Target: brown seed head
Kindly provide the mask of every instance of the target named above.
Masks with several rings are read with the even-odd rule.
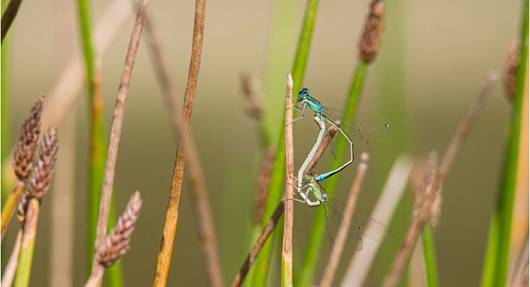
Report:
[[[31,109],[29,114],[22,125],[22,129],[17,142],[13,157],[13,168],[18,180],[23,181],[27,178],[30,172],[34,154],[40,133],[40,122],[44,99],[41,95],[34,104]]]
[[[27,189],[30,196],[40,199],[46,194],[50,186],[58,150],[58,143],[56,130],[51,128],[43,138],[32,172],[28,180]]]
[[[254,119],[259,120],[262,118],[263,113],[263,109],[262,94],[260,84],[258,79],[254,75],[250,74],[241,74],[241,84],[244,102],[245,104],[245,110],[248,115]]]
[[[422,180],[420,184],[416,183],[418,189],[415,193],[414,210],[414,217],[418,218],[420,221],[425,222],[431,220],[434,207],[433,206],[436,200],[435,196],[436,196],[435,192],[433,189],[433,183],[435,179],[437,173],[438,163],[438,157],[436,152],[431,152],[427,160],[424,165],[423,170]]]
[[[135,192],[131,197],[124,212],[118,220],[117,224],[112,231],[106,238],[102,245],[98,247],[95,255],[98,263],[106,268],[110,266],[124,254],[129,248],[130,238],[134,228],[135,222],[137,221],[142,202],[141,197],[139,192]]]
[[[511,103],[514,97],[515,88],[518,68],[519,64],[519,44],[516,40],[512,45],[508,54],[505,65],[504,74],[504,82],[507,97]]]
[[[365,21],[364,25],[364,29],[359,42],[359,57],[363,62],[367,63],[371,63],[375,58],[380,48],[383,31],[384,21],[384,2],[381,0],[374,0],[370,5],[370,9]]]

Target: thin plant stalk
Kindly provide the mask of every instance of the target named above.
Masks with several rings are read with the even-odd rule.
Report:
[[[1,77],[0,98],[1,112],[0,116],[1,122],[1,138],[0,155],[1,163],[4,163],[8,157],[10,135],[9,116],[9,74],[8,76],[9,68],[9,41],[6,39],[3,43],[0,51],[1,63],[0,71]],[[8,184],[8,173],[7,169],[3,169],[1,176],[1,198],[3,203],[10,188]],[[2,1],[1,6],[1,11],[4,12],[8,2],[6,1]],[[9,166],[7,163],[5,167]]]
[[[22,3],[22,0],[11,0],[5,9],[5,10],[2,15],[1,22],[1,41],[3,45],[3,43],[5,38],[11,26],[12,25]]]
[[[305,73],[314,26],[318,9],[319,0],[308,0],[306,6],[304,18],[299,36],[295,58],[292,70],[293,86],[293,91],[298,91],[302,85]],[[281,127],[276,150],[276,155],[273,166],[269,187],[262,225],[266,224],[274,209],[281,197],[281,193],[285,172],[285,155],[284,134],[285,122]],[[272,254],[273,244],[275,236],[273,233],[273,239],[266,242],[262,252],[250,274],[249,286],[254,286],[261,287],[266,286],[270,261]]]
[[[436,256],[434,242],[433,228],[431,224],[427,224],[423,229],[422,234],[423,251],[425,267],[426,270],[427,284],[428,287],[438,287],[438,277]]]
[[[161,287],[167,285],[172,255],[178,220],[180,198],[185,162],[185,158],[181,140],[177,144],[176,156],[173,173],[172,184],[166,212],[164,228],[157,260],[156,269],[154,277],[153,286]],[[191,57],[182,113],[183,121],[183,136],[188,137],[188,130],[191,120],[192,111],[198,79],[202,52],[203,36],[205,21],[205,8],[206,4],[205,0],[197,0],[195,3],[195,11]]]
[[[7,264],[4,271],[3,270],[2,277],[1,286],[6,287],[11,287],[13,283],[17,269],[20,251],[21,248],[22,232],[20,229],[14,244],[13,249]]]
[[[522,243],[517,250],[517,254],[512,263],[508,284],[507,286],[524,286],[528,285],[528,276],[529,256],[528,247],[529,249],[528,240],[528,230]]]
[[[203,171],[193,137],[192,132],[186,132],[181,121],[181,116],[175,101],[177,97],[176,89],[171,80],[170,70],[165,59],[162,51],[161,42],[152,18],[146,14],[145,25],[146,39],[149,46],[153,65],[162,88],[164,97],[170,118],[170,123],[177,136],[181,138],[182,149],[188,166],[192,190],[194,208],[198,221],[199,236],[204,255],[204,259],[207,266],[207,272],[209,280],[211,286],[224,286],[224,282],[219,261],[219,255],[213,217],[210,205]]]
[[[365,20],[363,31],[360,36],[358,62],[355,69],[344,107],[344,113],[341,122],[346,124],[352,119],[358,108],[365,80],[367,66],[374,61],[380,49],[383,31],[384,1],[373,0],[369,7],[368,14]],[[313,222],[308,244],[304,253],[303,265],[299,274],[298,284],[302,286],[309,286],[312,284],[321,245],[324,236],[325,224],[325,214],[323,210],[318,210],[314,216]],[[337,168],[343,162],[346,152],[346,142],[338,141],[336,147],[336,157],[330,162],[329,167],[331,169]],[[340,176],[336,176],[329,179],[324,187],[330,196],[334,195]]]
[[[377,218],[378,221],[384,224],[388,224],[391,220],[394,213],[402,197],[412,169],[412,163],[410,159],[404,156],[398,158],[395,162],[386,181],[385,185],[382,192],[377,201],[370,218]],[[380,245],[380,241],[369,241],[363,242],[363,248],[356,253],[352,254],[346,273],[342,280],[341,286],[346,287],[353,287],[362,286],[367,276]],[[364,233],[360,238],[365,238]]]
[[[285,114],[285,140],[286,162],[285,198],[289,199],[294,197],[294,158],[293,137],[292,112],[293,108],[292,97],[293,81],[291,76],[289,73],[288,77]],[[293,238],[293,200],[286,200],[285,205],[284,229],[282,249],[281,278],[281,286],[288,287],[293,286],[293,279],[292,268],[293,260],[292,256]]]
[[[80,24],[81,38],[83,50],[88,99],[90,108],[89,115],[89,139],[90,145],[88,173],[88,228],[87,237],[89,244],[87,244],[87,257],[89,264],[92,262],[93,248],[90,242],[95,242],[99,208],[99,204],[105,166],[105,148],[107,144],[104,125],[103,114],[103,103],[101,85],[101,68],[95,55],[92,37],[90,6],[89,0],[78,0],[78,12]],[[123,282],[120,263],[111,268],[108,273],[109,279],[109,286],[123,286]]]
[[[111,132],[107,155],[108,155],[105,167],[105,174],[99,209],[99,214],[96,237],[95,247],[103,244],[106,234],[109,217],[115,169],[119,144],[121,136],[125,104],[129,93],[129,87],[143,27],[143,22],[148,0],[143,0],[138,11],[132,34],[130,40],[123,72],[115,105],[114,114],[111,128]],[[96,260],[93,260],[93,269],[97,264]]]
[[[15,287],[24,287],[28,286],[30,277],[33,254],[37,230],[37,226],[39,217],[40,207],[39,201],[35,198],[31,198],[29,202],[27,212],[23,226],[21,245],[15,282]]]
[[[249,253],[245,259],[239,271],[234,278],[231,285],[232,287],[236,287],[241,286],[249,270],[252,265],[256,260],[260,252],[267,241],[270,235],[276,226],[278,222],[284,213],[285,210],[284,205],[284,199],[277,205],[271,217],[267,222],[260,234],[253,245]]]
[[[510,118],[506,145],[505,150],[503,167],[501,173],[498,193],[493,216],[491,223],[482,282],[482,287],[499,286],[504,286],[507,279],[512,218],[513,203],[516,189],[517,169],[519,159],[519,148],[524,97],[528,97],[528,82],[527,75],[528,69],[527,65],[528,57],[528,33],[529,5],[528,0],[522,1],[522,16],[521,20],[519,65],[517,71],[514,99],[512,103],[512,110]]]
[[[12,217],[16,208],[17,203],[24,191],[24,185],[22,181],[18,181],[14,188],[9,194],[4,204],[1,214],[1,239],[3,240]]]
[[[426,198],[421,204],[411,222],[398,254],[395,258],[390,271],[384,282],[384,286],[389,287],[395,286],[398,282],[405,265],[415,243],[424,226],[430,222],[436,215],[433,211],[433,207],[438,197],[441,196],[441,188],[446,177],[451,167],[462,144],[469,134],[473,125],[476,121],[479,113],[488,96],[491,94],[493,84],[496,79],[496,73],[489,73],[485,81],[482,89],[478,97],[471,105],[459,126],[457,128],[449,144],[435,175],[422,191]]]
[[[368,153],[361,154],[361,161],[358,166],[357,173],[353,182],[343,215],[343,217],[337,233],[335,241],[330,254],[329,260],[324,270],[324,274],[319,287],[328,287],[332,286],[333,280],[347,239],[349,229],[350,229],[352,217],[355,209],[358,196],[360,192],[362,183],[368,167]]]

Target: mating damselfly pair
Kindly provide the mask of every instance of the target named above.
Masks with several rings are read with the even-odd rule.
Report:
[[[308,109],[313,112],[315,120],[319,126],[319,133],[315,142],[298,171],[296,179],[296,195],[299,197],[292,200],[303,203],[311,207],[319,207],[323,208],[327,218],[326,206],[332,207],[332,212],[338,212],[334,205],[338,202],[331,202],[327,192],[321,184],[321,182],[339,173],[353,163],[355,159],[355,154],[354,143],[351,137],[343,125],[333,121],[327,113],[328,109],[318,100],[310,95],[309,89],[303,88],[298,94],[295,100],[297,104],[295,107],[299,112],[299,116],[292,121],[295,122],[303,118]],[[312,173],[309,168],[311,161],[319,159],[315,159],[317,151],[323,144],[324,135],[327,128],[332,126],[337,130],[347,143],[349,150],[349,155],[344,163],[340,164],[335,168],[329,171],[318,174]],[[357,249],[362,248],[361,232],[369,239],[376,241],[381,241],[387,232],[386,226],[372,217],[364,229],[355,223],[349,234],[352,240],[357,241]],[[389,128],[389,124],[384,124],[384,128]]]

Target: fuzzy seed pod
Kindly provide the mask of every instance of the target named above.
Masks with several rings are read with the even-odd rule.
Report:
[[[129,248],[129,246],[131,235],[134,229],[135,222],[137,221],[142,204],[142,200],[139,192],[135,192],[131,197],[124,212],[120,217],[116,225],[110,234],[106,238],[102,245],[98,246],[95,257],[98,263],[102,266],[106,268],[110,266],[123,255],[124,255]]]
[[[370,4],[370,8],[364,24],[364,28],[359,43],[359,59],[368,64],[372,62],[375,58],[378,53],[380,48],[383,31],[384,21],[384,2],[381,0],[375,0]]]
[[[21,132],[18,140],[16,146],[13,157],[13,166],[15,174],[20,181],[24,181],[29,175],[35,151],[40,133],[40,122],[44,99],[42,95],[34,104],[31,109],[29,114],[23,123]]]
[[[47,134],[43,137],[41,145],[38,152],[37,159],[33,167],[33,170],[28,180],[27,189],[29,195],[40,200],[46,193],[50,186],[58,150],[57,134],[55,129],[50,129]]]

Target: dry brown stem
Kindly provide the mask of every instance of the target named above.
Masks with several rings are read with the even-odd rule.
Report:
[[[436,171],[437,167],[436,162],[436,157],[432,154],[424,170],[423,180],[421,185],[420,190],[416,191],[417,195],[417,199],[413,217],[404,239],[391,267],[390,272],[384,282],[384,287],[396,286],[411,254],[412,252],[418,237],[425,223],[429,221],[430,216],[429,201],[433,194],[433,181],[436,175]]]
[[[15,18],[22,2],[22,0],[11,0],[7,6],[3,15],[2,14],[1,23],[1,42],[3,42],[5,37],[6,37],[7,33]]]
[[[358,166],[357,173],[350,190],[349,196],[344,211],[343,216],[329,259],[328,263],[325,268],[323,277],[320,286],[325,287],[332,286],[334,276],[340,260],[350,227],[357,200],[368,165],[368,154],[364,152],[361,156],[361,160]]]
[[[477,98],[472,104],[457,129],[445,153],[435,174],[430,181],[424,184],[421,193],[421,199],[417,205],[412,220],[398,254],[394,260],[391,270],[385,281],[384,286],[387,287],[396,286],[399,280],[401,274],[406,264],[407,260],[424,225],[430,222],[433,217],[433,209],[437,200],[440,200],[441,187],[454,160],[463,142],[469,133],[471,128],[475,122],[487,96],[491,93],[493,83],[496,78],[495,73],[491,73],[487,76],[481,92]]]
[[[142,0],[136,18],[127,53],[123,72],[115,105],[109,143],[103,184],[100,202],[95,248],[103,244],[105,238],[108,221],[111,197],[112,195],[115,168],[122,128],[125,105],[129,91],[129,87],[143,27],[143,22],[148,0]],[[94,259],[93,268],[98,264]]]
[[[513,287],[528,286],[528,271],[529,267],[528,238],[528,233],[527,231],[525,238],[520,247],[517,256],[514,261],[512,265],[509,278],[509,282],[508,286]]]
[[[15,210],[15,207],[17,207],[17,203],[22,195],[24,191],[24,182],[18,181],[8,196],[4,204],[4,208],[2,209],[1,224],[1,239],[3,240],[8,228]]]
[[[181,115],[175,102],[177,96],[175,88],[171,81],[170,70],[164,58],[159,37],[155,26],[152,20],[147,14],[146,21],[146,36],[150,49],[152,60],[161,86],[162,86],[164,97],[168,110],[170,116],[171,124],[176,134],[180,137],[185,160],[188,166],[194,201],[194,208],[198,221],[199,236],[203,251],[211,286],[224,286],[219,260],[217,242],[217,237],[215,231],[213,217],[210,205],[202,167],[191,132],[185,132],[182,124]]]
[[[7,264],[4,271],[3,270],[2,277],[1,286],[6,287],[11,287],[15,277],[15,276],[18,264],[18,260],[20,252],[21,243],[22,235],[22,231],[20,230],[17,235],[17,237],[11,254]]]
[[[182,145],[187,141],[181,139],[188,137],[189,124],[191,120],[192,110],[198,78],[202,51],[204,24],[205,24],[205,0],[197,0],[195,6],[194,29],[193,34],[192,49],[188,77],[182,110],[183,116],[183,122],[180,140],[177,145],[176,155],[174,169],[172,184],[167,206],[164,227],[157,262],[153,286],[161,287],[167,285],[167,281],[173,250],[174,241],[178,222],[178,213],[185,161],[185,157]]]
[[[293,104],[291,100],[292,96],[293,80],[289,73],[287,84],[287,94],[285,98],[286,105],[285,112],[285,146],[286,170],[285,191],[284,198],[294,198],[294,159],[293,136],[292,114]],[[285,203],[285,208],[284,229],[282,249],[282,286],[293,286],[292,273],[292,249],[293,209],[294,209],[292,200],[287,200]]]

